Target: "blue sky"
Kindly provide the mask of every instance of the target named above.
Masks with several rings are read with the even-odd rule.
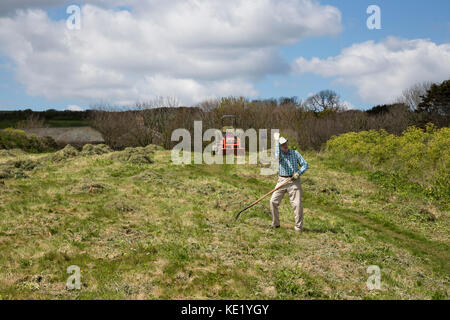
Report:
[[[450,0],[435,0],[431,1],[415,0],[411,1],[401,0],[343,1],[329,0],[319,1],[320,5],[329,5],[338,9],[342,15],[342,31],[336,34],[331,29],[323,35],[307,37],[286,45],[274,44],[273,48],[277,51],[283,62],[290,66],[298,57],[302,57],[307,61],[301,70],[310,70],[309,65],[314,57],[320,58],[320,66],[324,65],[329,57],[339,56],[345,48],[371,40],[381,44],[387,37],[395,37],[408,40],[427,39],[430,46],[438,46],[447,55],[448,47],[441,46],[450,44]],[[329,75],[326,71],[320,72],[257,72],[257,76],[230,84],[235,80],[232,76],[224,77],[219,84],[205,88],[201,87],[202,80],[197,80],[197,72],[192,72],[192,81],[188,79],[181,82],[171,78],[172,71],[161,77],[168,86],[174,86],[169,92],[163,88],[158,91],[158,86],[149,88],[156,80],[146,82],[144,88],[141,84],[134,86],[132,81],[139,81],[140,77],[151,76],[153,68],[146,73],[136,74],[124,70],[128,81],[130,102],[135,97],[150,97],[152,93],[163,95],[168,92],[175,93],[180,85],[193,87],[193,95],[200,97],[203,93],[210,95],[233,94],[237,95],[248,92],[249,98],[266,98],[286,96],[296,96],[304,98],[323,89],[333,89],[341,95],[341,99],[359,109],[366,109],[378,103],[375,95],[365,97],[361,92],[370,88],[358,88],[358,76],[342,74]],[[93,92],[78,94],[83,88],[71,95],[71,91],[61,87],[65,94],[51,93],[52,88],[47,88],[45,84],[35,87],[29,83],[30,79],[25,79],[18,67],[16,57],[6,50],[0,50],[0,109],[18,109],[31,108],[35,110],[43,110],[51,108],[64,109],[70,105],[80,106],[84,109],[97,102]],[[367,7],[374,4],[381,8],[381,30],[369,30],[366,26],[366,21],[369,16],[366,12]],[[52,21],[66,20],[66,5],[41,6]],[[127,10],[132,14],[142,14],[132,5],[112,8],[116,11]],[[406,85],[413,82],[402,79],[415,73],[406,72],[398,76]],[[106,85],[95,88],[99,94],[98,102],[104,101],[101,95]],[[3,40],[0,36],[0,46],[12,45],[10,39]],[[48,79],[48,86],[62,81],[62,79]],[[374,79],[382,80],[390,75],[375,74]],[[14,14],[12,10],[3,16],[14,19]],[[414,64],[429,62],[419,57]],[[370,83],[370,77],[363,73],[365,83]],[[437,75],[436,81],[442,81],[445,74]],[[120,94],[121,100],[113,100],[109,103],[128,100]],[[232,89],[213,91],[227,85]],[[139,90],[150,90],[141,96]],[[448,68],[448,60],[444,60],[444,67]],[[422,81],[419,73],[415,82]],[[372,90],[383,91],[383,88],[377,87]],[[127,96],[127,91],[122,89],[123,96]],[[193,101],[181,101],[185,104],[193,103]],[[441,51],[437,51],[435,56],[439,57]],[[242,92],[241,87],[250,87]],[[39,77],[34,77],[33,81],[38,81]],[[260,67],[257,63],[252,69]],[[399,68],[408,68],[408,64]],[[341,77],[344,81],[335,81]],[[123,84],[111,84],[119,87]],[[235,93],[233,88],[240,88]],[[2,18],[0,5],[0,22]],[[190,95],[187,90],[184,95]],[[421,52],[427,51],[417,48]],[[52,74],[44,76],[52,77]],[[387,57],[391,56],[388,51]]]
[[[281,48],[283,56],[290,60],[300,55],[309,58],[315,57],[324,58],[338,55],[342,49],[355,43],[370,40],[379,41],[389,36],[396,36],[410,39],[427,38],[438,44],[450,43],[450,1],[442,0],[425,1],[421,0],[404,1],[406,0],[370,1],[359,0],[355,1],[341,1],[336,0],[323,2],[337,7],[342,13],[343,32],[337,36],[330,36],[306,39],[295,45]],[[311,74],[288,76],[272,76],[258,84],[257,88],[263,93],[262,97],[277,96],[289,96],[296,95],[300,97],[304,97],[319,90],[330,88],[339,93],[343,99],[347,100],[360,109],[371,108],[372,104],[363,103],[354,92],[353,88],[333,84],[332,80]],[[369,30],[366,25],[366,21],[369,16],[366,12],[367,6],[377,4],[381,10],[381,30]],[[273,85],[278,81],[280,85]]]

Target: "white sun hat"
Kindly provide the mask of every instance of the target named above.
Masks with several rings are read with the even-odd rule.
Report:
[[[286,138],[282,137],[280,137],[279,141],[280,145],[282,145],[288,142],[288,140]]]

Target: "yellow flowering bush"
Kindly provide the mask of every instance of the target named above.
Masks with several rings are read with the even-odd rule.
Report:
[[[450,163],[450,127],[438,129],[430,122],[424,130],[413,126],[405,130],[401,136],[390,134],[383,130],[374,130],[359,132],[352,132],[333,137],[327,142],[326,147],[327,154],[332,158],[344,163],[358,163],[370,171],[378,171],[394,175],[404,181],[408,181],[418,184],[422,187],[425,194],[438,198],[449,197]]]
[[[0,130],[0,149],[21,149],[27,152],[44,152],[53,151],[56,147],[56,143],[52,138],[48,137],[39,137],[33,134],[28,135],[22,130],[15,129],[11,128],[6,128],[8,129]]]

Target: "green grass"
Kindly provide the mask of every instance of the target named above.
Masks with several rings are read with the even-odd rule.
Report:
[[[170,163],[170,151],[156,151],[153,164],[132,164],[110,159],[110,155],[81,156],[39,167],[27,173],[28,179],[6,179],[0,186],[0,298],[7,299],[177,299],[195,298],[218,299],[449,299],[449,217],[439,201],[416,195],[412,190],[394,190],[369,177],[363,170],[344,168],[324,155],[310,152],[302,153],[311,169],[302,177],[305,233],[295,233],[293,212],[286,196],[280,207],[281,228],[274,230],[267,228],[271,221],[268,199],[243,214],[238,222],[233,221],[235,212],[274,187],[276,177],[259,176],[259,166],[241,165],[190,165],[176,166]],[[82,270],[82,290],[68,291],[65,287],[67,277],[66,268],[77,264]],[[381,290],[369,291],[366,286],[367,268],[370,264],[381,267]],[[37,161],[46,155],[20,155]],[[11,160],[0,157],[0,162]]]

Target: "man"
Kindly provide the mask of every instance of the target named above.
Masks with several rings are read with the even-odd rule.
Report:
[[[303,220],[302,191],[300,176],[308,169],[308,165],[298,151],[289,149],[288,140],[276,133],[274,136],[276,142],[275,153],[275,157],[279,159],[279,176],[277,186],[283,183],[288,179],[293,178],[293,180],[278,190],[273,193],[270,202],[270,208],[272,215],[272,228],[279,228],[280,226],[278,207],[285,193],[288,192],[291,204],[293,208],[295,216],[295,231],[302,232],[303,230]]]

